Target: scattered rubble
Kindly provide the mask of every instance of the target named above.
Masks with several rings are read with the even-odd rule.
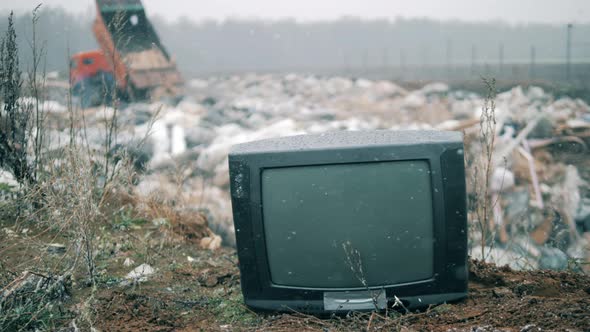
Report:
[[[5,235],[9,238],[18,238],[18,234],[14,231],[12,229],[6,228],[4,228],[2,229]]]
[[[578,211],[586,209],[587,203],[582,199],[590,197],[588,182],[590,162],[587,146],[590,141],[590,124],[585,119],[590,112],[588,105],[582,101],[563,98],[556,100],[540,88],[530,87],[526,93],[520,86],[497,96],[496,132],[497,138],[491,188],[498,206],[494,211],[493,231],[497,232],[496,244],[499,248],[493,249],[488,259],[497,263],[506,263],[515,268],[536,268],[565,269],[571,266],[572,261],[588,261],[590,250],[587,234],[590,230],[584,223],[583,216],[578,215]],[[479,127],[471,127],[465,129],[468,148],[471,156],[477,156],[479,148],[477,144]],[[570,124],[587,122],[580,130],[575,129]],[[583,251],[572,251],[573,247],[586,247]],[[474,249],[473,256],[481,258]],[[478,245],[474,240],[473,247]]]
[[[47,252],[51,254],[62,254],[66,252],[66,246],[62,244],[56,243],[52,243],[47,245]]]
[[[135,264],[134,260],[128,257],[124,260],[123,264],[125,267],[129,267],[133,265],[134,264]]]
[[[141,149],[145,152],[148,171],[135,188],[136,194],[148,196],[157,193],[175,201],[181,196],[186,206],[207,214],[208,226],[223,239],[223,244],[231,246],[235,244],[229,192],[227,153],[231,145],[251,140],[304,133],[317,133],[336,130],[417,129],[459,130],[465,133],[468,182],[473,180],[473,158],[481,154],[479,127],[483,97],[472,92],[451,90],[445,83],[433,83],[416,90],[407,90],[392,82],[292,74],[286,75],[251,75],[215,77],[187,82],[187,96],[176,105],[148,104],[132,104],[118,112],[120,128],[118,143],[133,147],[147,137]],[[549,267],[559,269],[572,266],[575,262],[588,260],[590,241],[590,159],[587,154],[590,141],[590,106],[582,100],[564,97],[557,98],[538,87],[516,87],[498,94],[495,100],[496,132],[490,199],[495,203],[491,227],[494,234],[493,243],[487,243],[492,253],[483,258],[519,268]],[[103,136],[101,122],[113,110],[97,108],[84,110],[88,124],[87,137],[90,148],[101,149]],[[193,235],[186,236],[207,249],[219,247],[218,238],[196,227]],[[55,128],[48,134],[50,142],[67,141],[63,130]],[[481,243],[476,234],[471,234],[471,255],[477,258]],[[63,117],[58,106],[47,121]],[[193,226],[185,224],[180,231],[190,233]],[[469,221],[476,223],[474,216],[470,214]]]
[[[149,265],[144,263],[140,265],[131,271],[125,276],[125,280],[121,283],[124,285],[131,283],[138,283],[147,281],[148,277],[149,277],[155,273],[155,269]]]
[[[18,185],[18,183],[12,174],[4,170],[0,169],[0,183],[10,187],[17,187]]]

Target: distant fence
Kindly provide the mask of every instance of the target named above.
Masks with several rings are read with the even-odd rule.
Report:
[[[318,74],[341,75],[376,79],[389,79],[402,82],[421,81],[433,81],[456,82],[476,80],[482,77],[494,78],[504,81],[527,82],[543,81],[561,85],[565,84],[574,85],[585,88],[590,88],[590,63],[571,64],[568,78],[567,64],[537,64],[533,66],[526,64],[504,64],[501,68],[497,65],[485,65],[425,66],[418,66],[378,68],[345,68],[317,71]]]

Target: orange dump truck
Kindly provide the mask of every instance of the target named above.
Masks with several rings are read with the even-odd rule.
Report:
[[[89,106],[107,101],[112,95],[112,91],[116,90],[119,96],[136,99],[156,98],[163,95],[175,95],[179,93],[183,81],[175,63],[162,44],[147,16],[140,0],[96,0],[97,10],[97,16],[93,28],[100,50],[79,53],[73,56],[71,60],[70,80],[73,86],[74,93],[80,96],[83,106]]]

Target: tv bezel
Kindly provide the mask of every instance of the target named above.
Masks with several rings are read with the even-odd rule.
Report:
[[[230,184],[235,231],[241,275],[241,285],[245,303],[254,309],[280,311],[292,310],[316,313],[328,312],[324,307],[324,293],[367,291],[367,288],[339,288],[297,287],[274,284],[271,279],[265,238],[261,178],[265,169],[289,167],[422,160],[427,162],[430,168],[434,234],[433,275],[429,279],[391,285],[369,285],[370,290],[384,290],[388,301],[393,301],[397,296],[407,307],[412,308],[456,300],[467,295],[467,234],[465,180],[462,135],[458,133],[442,132],[407,132],[407,135],[430,135],[431,139],[410,142],[406,139],[389,141],[355,145],[334,143],[317,146],[306,144],[294,148],[287,138],[266,141],[266,145],[275,148],[257,148],[235,149],[229,154]],[[334,135],[360,135],[339,133]],[[285,147],[281,147],[281,142],[286,143]]]

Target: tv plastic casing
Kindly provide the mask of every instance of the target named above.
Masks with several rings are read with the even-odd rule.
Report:
[[[294,136],[257,141],[234,146],[229,154],[229,164],[231,197],[243,296],[246,304],[253,309],[279,311],[291,310],[314,313],[324,313],[355,310],[355,306],[343,305],[336,309],[330,308],[326,301],[335,299],[345,303],[355,303],[355,297],[370,290],[384,294],[390,306],[398,297],[408,309],[457,300],[466,296],[468,275],[467,262],[467,226],[465,176],[462,133],[456,132],[432,131],[380,131],[336,132],[322,134]],[[268,264],[263,221],[261,178],[263,170],[271,168],[337,164],[405,161],[408,160],[421,160],[429,162],[432,188],[434,232],[434,273],[430,279],[407,283],[375,287],[346,289],[278,286],[272,283]],[[371,310],[376,301],[367,307],[359,306],[358,310]]]

